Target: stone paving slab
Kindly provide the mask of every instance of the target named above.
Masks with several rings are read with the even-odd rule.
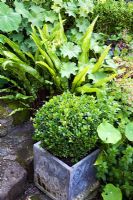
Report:
[[[0,200],[14,200],[18,195],[24,191],[24,187],[26,182],[27,173],[25,169],[20,166],[20,164],[14,161],[6,160],[2,160],[1,158],[0,163],[1,163],[0,166],[1,169],[0,174]]]
[[[0,200],[16,200],[17,196],[23,193],[27,179],[27,175],[31,174],[31,178],[33,175],[33,170],[32,166],[33,156],[33,149],[32,151],[33,145],[32,136],[33,128],[31,124],[32,123],[26,123],[22,125],[15,127],[10,130],[6,136],[2,137],[0,137]]]

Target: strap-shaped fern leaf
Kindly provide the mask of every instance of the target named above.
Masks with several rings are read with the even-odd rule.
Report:
[[[76,75],[72,83],[72,87],[71,91],[74,92],[78,86],[79,87],[81,84],[81,83],[85,81],[85,77],[88,72],[89,68],[89,66],[86,66],[85,68]]]
[[[10,83],[21,91],[25,94],[25,90],[21,87],[18,85],[18,83],[11,79],[5,76],[1,75],[0,74],[0,79],[6,80],[6,81]]]
[[[92,74],[93,73],[97,72],[102,65],[106,57],[107,56],[110,49],[110,45],[108,46],[107,46],[103,53],[101,55],[97,62],[94,66],[92,70]]]
[[[21,51],[19,46],[14,42],[12,41],[4,35],[0,34],[0,36],[4,41],[4,42],[8,44],[12,49],[23,61],[27,61],[25,54]]]
[[[91,39],[95,23],[96,23],[98,17],[97,16],[88,28],[86,32],[82,38],[81,40],[81,44],[82,52],[80,56],[79,55],[79,60],[78,64],[79,62],[79,68],[81,64],[82,65],[89,63],[88,62],[89,54]]]

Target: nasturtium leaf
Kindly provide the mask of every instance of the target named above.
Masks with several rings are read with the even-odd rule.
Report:
[[[122,194],[121,190],[117,187],[116,187],[112,184],[107,184],[104,189],[104,193],[103,191],[102,194],[103,200],[122,200]]]
[[[107,143],[116,144],[121,138],[122,137],[120,132],[115,127],[109,123],[105,121],[99,125],[97,129],[98,135],[103,142]]]
[[[71,74],[75,75],[76,73],[77,68],[75,63],[73,62],[66,62],[65,64],[65,61],[62,65],[61,72],[60,72],[62,77],[66,77],[69,78]]]
[[[62,54],[64,58],[68,56],[69,59],[73,58],[74,56],[76,59],[81,51],[81,48],[77,45],[73,45],[75,44],[71,42],[67,42],[66,44],[65,42],[61,48],[61,54]]]
[[[133,141],[133,122],[131,122],[127,124],[126,127],[125,131],[125,135],[129,141]]]
[[[14,9],[9,8],[9,6],[2,2],[0,2],[0,30],[4,32],[10,32],[16,30],[18,30],[19,26],[21,22],[21,18],[20,14],[17,13],[12,10]]]

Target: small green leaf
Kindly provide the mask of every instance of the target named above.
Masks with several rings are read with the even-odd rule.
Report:
[[[0,30],[4,32],[10,32],[14,30],[18,30],[19,26],[21,22],[21,18],[20,14],[17,13],[12,10],[14,9],[9,8],[8,5],[4,4],[6,3],[0,2]]]
[[[99,71],[93,74],[89,74],[88,77],[88,78],[93,80],[94,84],[95,83],[98,81],[103,79],[107,77],[107,74],[106,73],[102,71]]]
[[[115,127],[109,123],[105,121],[99,125],[97,129],[98,135],[103,142],[107,143],[116,144],[120,139],[121,141],[121,137],[122,137],[120,132]]]
[[[21,2],[15,1],[14,3],[16,12],[20,14],[25,18],[29,18],[30,16],[30,12],[25,8],[23,3]]]
[[[80,47],[78,45],[74,45],[74,44],[75,43],[70,42],[63,44],[63,46],[61,48],[61,55],[62,53],[63,57],[67,57],[67,55],[69,59],[73,58],[74,56],[76,59],[81,51]]]
[[[87,29],[90,23],[88,19],[86,18],[84,18],[80,17],[82,18],[77,18],[76,21],[76,27],[80,28],[79,29],[79,33],[80,32],[84,33]]]
[[[133,122],[131,122],[127,124],[126,127],[125,131],[125,135],[129,141],[133,141]]]
[[[121,190],[117,187],[116,187],[112,184],[107,184],[104,189],[104,192],[102,194],[103,200],[122,200],[122,195]]]
[[[51,22],[53,24],[57,19],[58,21],[58,18],[56,14],[52,11],[48,10],[50,11],[45,11],[44,14],[45,22]]]
[[[71,74],[75,75],[76,73],[77,68],[75,63],[73,62],[65,62],[67,63],[64,62],[61,69],[61,73],[60,71],[62,77],[66,77],[69,78]]]

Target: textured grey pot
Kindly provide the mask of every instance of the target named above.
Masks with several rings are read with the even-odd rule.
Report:
[[[90,188],[96,183],[95,170],[93,165],[99,153],[99,150],[97,150],[92,153],[71,167],[66,164],[62,161],[57,158],[44,149],[40,147],[40,142],[39,142],[35,144],[34,145],[34,180],[37,187],[44,192],[53,199],[56,200],[81,200],[86,198],[90,192]]]

